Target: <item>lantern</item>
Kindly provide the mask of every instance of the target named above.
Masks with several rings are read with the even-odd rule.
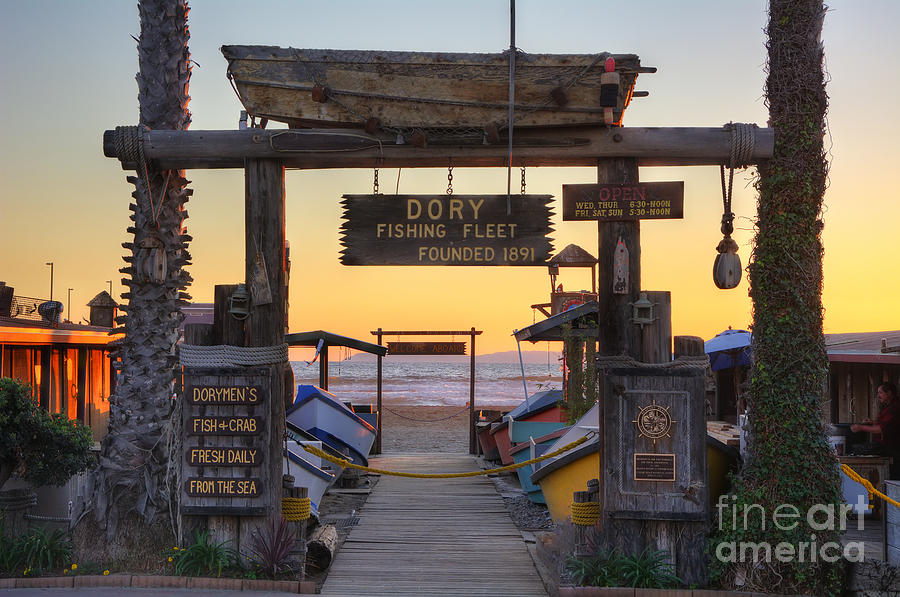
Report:
[[[654,304],[648,298],[646,293],[640,292],[638,300],[629,304],[632,306],[633,312],[632,322],[641,326],[641,330],[646,325],[652,324],[655,320],[654,313],[653,314]]]
[[[742,267],[740,258],[737,253],[738,249],[738,245],[731,237],[726,235],[719,243],[717,247],[718,254],[715,259],[713,269],[713,277],[715,285],[720,289],[731,289],[737,287],[740,283],[742,272]]]
[[[249,315],[251,298],[244,284],[239,284],[237,288],[231,297],[228,311],[235,319],[242,320],[246,319]]]

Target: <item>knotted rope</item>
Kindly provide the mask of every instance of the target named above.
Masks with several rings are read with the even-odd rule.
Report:
[[[292,522],[296,522],[309,519],[311,514],[311,501],[309,497],[304,498],[282,497],[282,517],[286,520]]]
[[[113,139],[116,155],[121,162],[130,162],[140,164],[144,164],[143,143],[142,137],[143,133],[141,127],[137,126],[117,126],[115,129]]]
[[[221,345],[205,346],[181,344],[179,348],[179,360],[182,366],[191,367],[221,367],[262,365],[282,363],[288,361],[288,344],[263,347],[241,347],[229,345]]]
[[[731,131],[731,140],[730,159],[728,165],[729,169],[742,168],[747,167],[751,162],[755,145],[755,130],[758,128],[756,124],[738,123],[731,122],[723,126]]]
[[[600,502],[573,502],[571,505],[571,521],[575,524],[581,526],[593,526],[600,517],[601,513],[601,506]]]

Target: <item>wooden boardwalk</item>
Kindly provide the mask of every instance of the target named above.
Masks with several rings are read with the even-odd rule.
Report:
[[[384,595],[503,596],[508,597],[547,596],[520,532],[513,523],[491,480],[483,476],[458,479],[412,479],[385,475],[380,478],[360,513],[360,521],[338,552],[322,590],[322,594],[371,596]],[[388,455],[371,458],[370,466],[390,470],[417,472],[460,472],[478,470],[474,458],[466,454],[429,453]]]

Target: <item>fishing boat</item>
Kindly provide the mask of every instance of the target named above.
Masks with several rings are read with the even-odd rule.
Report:
[[[511,455],[515,464],[520,464],[528,460],[532,460],[548,452],[551,445],[569,429],[564,427],[538,437],[529,437],[528,441],[516,444],[511,450]],[[543,495],[541,487],[531,481],[531,477],[537,468],[538,464],[531,464],[515,469],[522,489],[533,503],[546,504],[546,500]]]
[[[562,390],[545,390],[534,394],[503,416],[501,421],[492,423],[490,433],[499,453],[501,463],[505,465],[513,464],[511,450],[514,444],[523,441],[527,441],[529,437],[543,435],[562,427],[566,419],[564,408],[563,395]],[[525,427],[519,426],[520,434],[518,439],[512,437],[510,424],[512,420],[522,423],[558,423],[539,431],[539,427]]]
[[[584,490],[588,480],[597,478],[600,465],[599,456],[599,440],[594,437],[584,443],[565,453],[537,464],[530,478],[532,484],[539,486],[551,517],[554,522],[564,521],[570,514],[570,506],[574,492]],[[562,434],[547,448],[548,452],[556,451],[569,444],[598,430],[599,414],[599,405],[595,404],[592,408]]]
[[[331,126],[365,128],[370,134],[379,130],[397,135],[409,130],[473,129],[478,141],[496,142],[491,133],[508,126],[510,62],[508,52],[487,54],[374,51],[284,48],[273,46],[226,45],[220,49],[228,62],[227,73],[250,117],[288,123],[291,127],[316,127]],[[633,94],[637,74],[655,72],[655,68],[642,67],[638,55],[601,53],[582,55],[530,54],[516,51],[514,72],[515,86],[514,127],[530,127],[619,124]]]
[[[288,441],[284,450],[283,467],[283,473],[294,477],[294,486],[307,488],[310,500],[311,510],[314,517],[318,518],[318,507],[325,492],[335,481],[337,477],[334,473],[321,469],[321,459],[305,451],[300,443],[293,441]],[[323,442],[307,442],[312,444],[321,449]]]
[[[293,405],[286,411],[286,421],[292,425],[306,431],[339,452],[344,453],[354,464],[368,465],[367,456],[375,440],[376,432],[375,428],[355,414],[334,395],[316,386],[299,384]]]

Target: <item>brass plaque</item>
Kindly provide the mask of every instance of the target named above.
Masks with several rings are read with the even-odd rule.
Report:
[[[634,481],[658,481],[675,482],[675,454],[641,453],[636,453],[633,455],[634,461]]]

